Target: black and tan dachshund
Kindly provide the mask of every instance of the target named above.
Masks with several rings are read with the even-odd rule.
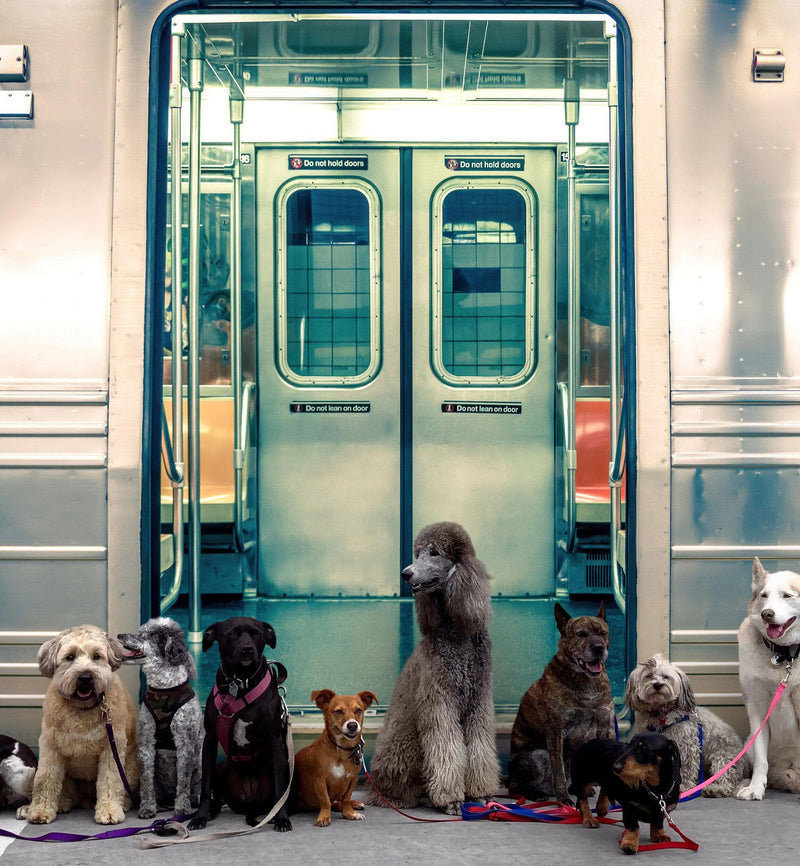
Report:
[[[588,803],[594,785],[601,785],[595,809],[597,816],[602,818],[608,813],[610,800],[621,805],[624,831],[619,845],[625,854],[635,854],[639,849],[639,820],[650,823],[650,841],[655,842],[669,841],[670,837],[663,828],[666,813],[674,809],[680,796],[681,766],[679,753],[674,743],[662,734],[636,734],[628,744],[609,739],[594,739],[579,747],[572,760],[570,792],[577,797],[577,805],[583,816],[583,827],[596,828],[600,824],[592,813]]]

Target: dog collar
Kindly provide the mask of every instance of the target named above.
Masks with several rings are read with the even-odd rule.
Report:
[[[649,724],[645,727],[648,732],[655,732],[657,733],[668,729],[675,725],[688,721],[692,718],[687,714],[668,723],[665,717],[660,717],[657,724]]]
[[[762,636],[762,640],[766,648],[772,652],[769,660],[771,665],[776,668],[783,667],[786,663],[795,661],[800,653],[800,644],[797,644],[785,646],[776,644]]]
[[[338,749],[348,753],[350,757],[350,761],[356,766],[360,766],[363,760],[363,752],[364,740],[362,736],[358,743],[352,747],[346,747],[339,745],[328,733],[328,737],[331,743]]]

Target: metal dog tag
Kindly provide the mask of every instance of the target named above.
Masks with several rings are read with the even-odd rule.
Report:
[[[235,680],[230,680],[228,687],[228,692],[231,697],[235,699],[239,693],[239,686]]]
[[[771,656],[769,660],[771,665],[775,668],[779,668],[784,666],[785,660],[780,657],[776,651]]]

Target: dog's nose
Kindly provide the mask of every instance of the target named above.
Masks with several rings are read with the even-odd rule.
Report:
[[[346,726],[347,730],[352,733],[357,732],[359,727],[358,722],[354,721],[355,720],[350,720]]]
[[[658,682],[654,682],[653,684],[653,688],[655,691],[659,691],[664,687],[664,683]]]
[[[77,679],[77,683],[78,687],[85,689],[86,688],[91,688],[93,684],[93,678],[91,674],[80,674]]]
[[[402,578],[408,582],[410,582],[413,577],[415,569],[414,565],[409,565],[403,570],[401,574]]]
[[[771,609],[766,608],[761,611],[761,617],[764,622],[767,623],[771,622],[775,616],[775,612]]]

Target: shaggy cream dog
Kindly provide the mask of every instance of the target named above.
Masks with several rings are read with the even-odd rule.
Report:
[[[626,684],[626,703],[636,714],[634,732],[657,732],[671,739],[679,749],[681,760],[682,790],[689,790],[727,765],[739,754],[743,745],[742,740],[731,726],[707,708],[697,706],[689,679],[683,671],[659,653],[639,664],[631,673]],[[721,777],[703,790],[703,797],[731,797],[750,770],[750,757],[745,755]]]
[[[115,824],[123,821],[130,804],[110,747],[103,716],[104,705],[110,717],[120,759],[133,792],[138,788],[138,772],[135,734],[136,708],[130,695],[115,672],[121,666],[123,654],[122,644],[95,626],[85,625],[65,630],[39,648],[38,661],[42,675],[52,679],[45,696],[39,750],[39,764],[35,777],[31,803],[18,809],[17,817],[33,823],[51,823],[59,812],[68,812],[75,805],[95,809],[95,821],[100,824]]]

